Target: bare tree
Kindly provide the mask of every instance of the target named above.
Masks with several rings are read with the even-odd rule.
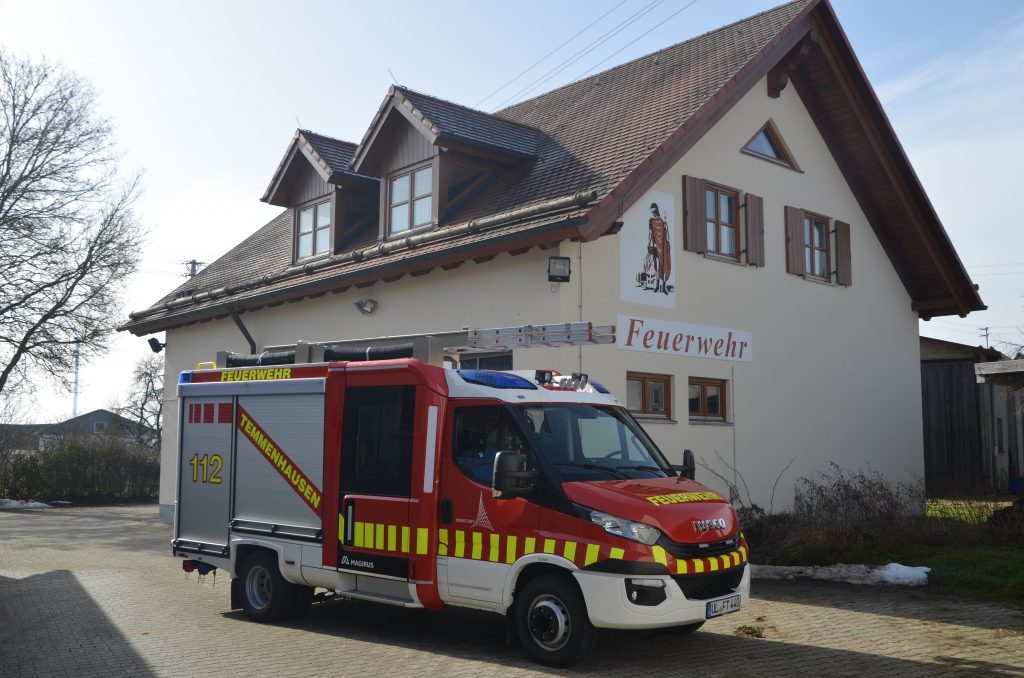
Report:
[[[25,385],[28,372],[42,371],[67,387],[76,346],[84,360],[101,352],[120,314],[119,295],[128,277],[137,270],[141,233],[132,208],[138,185],[137,177],[123,183],[118,181],[111,126],[95,111],[95,94],[87,82],[46,60],[35,62],[0,51],[0,298],[0,392]]]
[[[122,416],[139,423],[138,429],[133,432],[134,443],[137,447],[159,452],[162,429],[162,418],[164,363],[163,354],[153,354],[138,361],[133,372],[132,385],[127,395],[127,402],[122,405],[115,405],[112,409]]]

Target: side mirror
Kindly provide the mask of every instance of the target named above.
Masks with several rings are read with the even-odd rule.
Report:
[[[696,466],[693,451],[689,449],[685,449],[683,453],[683,465],[672,465],[673,470],[677,471],[681,477],[685,477],[691,480],[695,478],[695,472]]]
[[[526,456],[512,450],[502,450],[495,455],[492,479],[492,493],[495,498],[505,499],[535,494],[539,477],[539,472],[534,470],[526,470]]]

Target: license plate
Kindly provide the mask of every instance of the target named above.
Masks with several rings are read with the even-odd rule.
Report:
[[[741,606],[741,595],[734,595],[728,597],[707,602],[706,607],[706,617],[710,618],[734,612],[739,611]]]

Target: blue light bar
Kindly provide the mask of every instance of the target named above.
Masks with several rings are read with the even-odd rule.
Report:
[[[589,385],[593,387],[596,392],[603,394],[610,394],[610,391],[600,383],[593,380],[589,380]]]
[[[179,379],[177,383],[182,384],[192,383],[192,371],[184,371],[179,374]]]
[[[525,389],[536,390],[537,386],[520,376],[496,371],[480,370],[459,370],[458,372],[464,381],[471,383],[497,388],[506,389]]]

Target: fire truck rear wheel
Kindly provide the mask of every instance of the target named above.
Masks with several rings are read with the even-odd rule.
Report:
[[[275,555],[265,551],[256,551],[247,557],[242,564],[240,575],[242,583],[242,603],[245,613],[254,620],[260,622],[274,621],[291,615],[295,609],[296,587],[284,579],[280,573]]]
[[[542,575],[528,582],[518,594],[514,613],[520,642],[535,661],[548,666],[565,667],[584,659],[592,652],[597,643],[598,633],[590,622],[583,597],[575,581],[567,574],[552,574]]]

